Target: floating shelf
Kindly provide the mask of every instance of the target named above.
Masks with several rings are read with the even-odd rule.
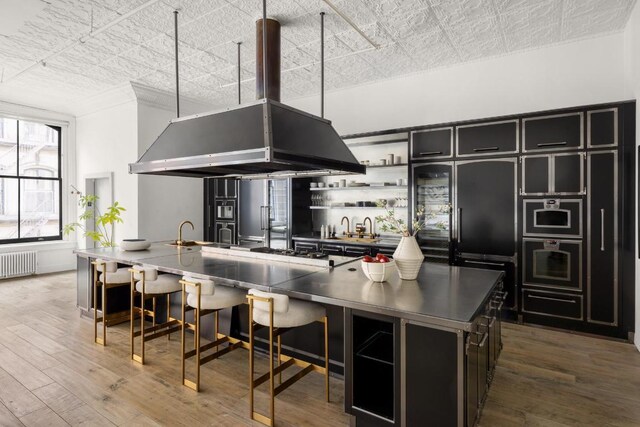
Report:
[[[384,209],[384,207],[379,207],[375,206],[371,207],[349,206],[318,206],[310,206],[309,209],[321,210],[336,209]]]
[[[406,163],[399,163],[401,164],[385,165],[371,165],[365,166],[368,168],[366,169],[375,168],[391,168],[407,166],[409,165]]]
[[[390,189],[399,190],[407,189],[407,186],[388,185],[386,186],[365,186],[343,187],[332,187],[314,188],[310,188],[311,191],[338,191],[351,190],[374,189],[385,189],[392,190]]]

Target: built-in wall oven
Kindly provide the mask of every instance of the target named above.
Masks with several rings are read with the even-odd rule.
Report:
[[[523,243],[523,285],[530,286],[553,288],[568,290],[580,290],[582,286],[582,241],[576,240],[543,239],[529,238],[524,238]]]
[[[524,236],[542,236],[568,238],[582,238],[582,199],[557,199],[527,199],[523,200],[523,232]]]

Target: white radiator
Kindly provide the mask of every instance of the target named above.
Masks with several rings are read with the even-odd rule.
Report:
[[[0,278],[7,278],[30,275],[36,273],[37,261],[37,251],[24,251],[20,252],[4,253],[0,254]]]

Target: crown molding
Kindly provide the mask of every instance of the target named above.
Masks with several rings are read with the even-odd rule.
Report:
[[[175,95],[167,91],[157,89],[135,82],[126,82],[78,102],[73,109],[76,117],[80,117],[132,102],[169,111],[175,111]],[[185,97],[181,97],[180,102],[182,111],[187,114],[192,114],[209,111],[215,108],[214,105],[190,98]]]
[[[175,94],[167,91],[161,90],[144,85],[132,81],[130,84],[138,103],[144,105],[170,111],[175,111],[176,100],[175,99]],[[181,112],[189,114],[201,113],[215,109],[215,106],[212,104],[181,96],[180,100]]]
[[[136,102],[136,97],[131,85],[129,82],[112,87],[109,89],[77,102],[74,108],[75,117],[81,117],[131,102]]]

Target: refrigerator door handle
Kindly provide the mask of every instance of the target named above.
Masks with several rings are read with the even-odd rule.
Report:
[[[457,220],[457,239],[459,245],[461,242],[461,218],[462,208],[458,208],[457,211],[458,211]]]
[[[260,206],[260,228],[263,232],[265,229],[265,225],[264,210],[264,206]]]
[[[600,249],[601,251],[605,251],[604,234],[604,223],[605,209],[600,209],[601,231],[600,236],[601,242]]]

